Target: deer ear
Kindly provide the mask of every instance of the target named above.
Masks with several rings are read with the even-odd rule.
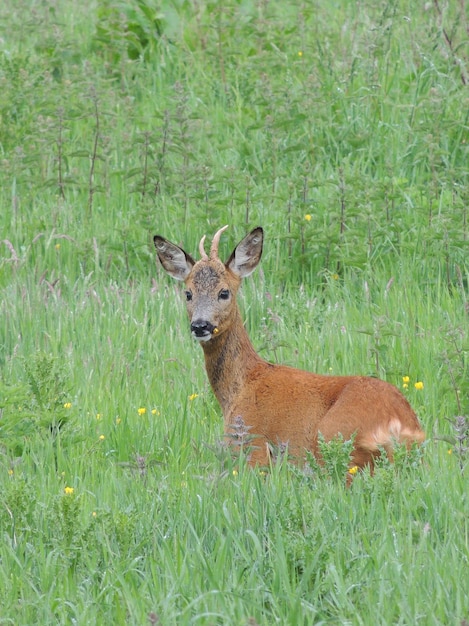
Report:
[[[187,254],[184,250],[160,236],[156,235],[154,238],[154,242],[160,262],[167,273],[174,278],[181,281],[185,280],[191,271],[195,263],[191,256]]]
[[[235,274],[241,278],[248,276],[255,270],[262,256],[263,242],[263,228],[257,227],[250,233],[237,245],[226,264],[226,266]]]

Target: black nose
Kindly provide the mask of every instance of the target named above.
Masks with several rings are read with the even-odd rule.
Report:
[[[210,322],[198,319],[191,323],[191,333],[197,337],[203,337],[213,333],[214,327]]]

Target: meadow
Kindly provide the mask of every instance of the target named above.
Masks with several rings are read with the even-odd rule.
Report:
[[[417,3],[406,0],[351,1],[199,0],[2,0],[0,14],[0,624],[233,625],[467,626],[469,622],[469,254],[469,18],[466,0]],[[326,466],[291,464],[281,453],[270,468],[249,469],[243,454],[234,460],[224,443],[221,412],[207,383],[201,349],[191,338],[180,287],[156,264],[153,235],[161,234],[196,255],[199,239],[228,223],[219,248],[226,257],[249,229],[262,224],[267,235],[261,267],[244,282],[239,302],[254,346],[264,358],[317,372],[378,376],[400,387],[414,407],[428,436],[421,450],[399,455],[393,466],[383,458],[374,475],[359,473],[345,486],[347,446],[332,444],[324,449]]]

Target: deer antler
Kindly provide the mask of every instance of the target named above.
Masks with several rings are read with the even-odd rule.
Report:
[[[214,236],[212,242],[210,250],[210,259],[212,259],[217,258],[218,254],[218,247],[221,235],[228,227],[228,225],[225,225],[225,226],[218,230]]]
[[[204,247],[204,243],[206,236],[204,235],[200,241],[199,246],[199,251],[201,255],[201,259],[205,261],[206,260],[208,260],[208,257],[205,251]]]

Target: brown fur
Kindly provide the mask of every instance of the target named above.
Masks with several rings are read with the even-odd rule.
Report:
[[[328,441],[341,434],[346,440],[355,434],[353,464],[358,466],[373,465],[373,459],[383,447],[391,455],[395,442],[420,443],[425,437],[415,413],[403,395],[393,385],[378,379],[359,376],[324,376],[281,365],[273,365],[263,360],[255,351],[244,327],[236,300],[236,295],[242,279],[254,270],[261,258],[264,231],[257,227],[241,241],[225,265],[218,257],[218,242],[223,228],[215,235],[209,258],[204,252],[202,239],[200,246],[202,259],[196,262],[179,247],[159,236],[154,237],[160,262],[170,275],[185,282],[188,296],[187,308],[194,336],[201,339],[209,381],[223,412],[226,433],[232,432],[233,422],[241,420],[249,429],[249,433],[257,436],[250,460],[252,464],[267,464],[269,460],[269,443],[288,445],[289,454],[303,458],[305,449],[318,456],[318,432]]]

